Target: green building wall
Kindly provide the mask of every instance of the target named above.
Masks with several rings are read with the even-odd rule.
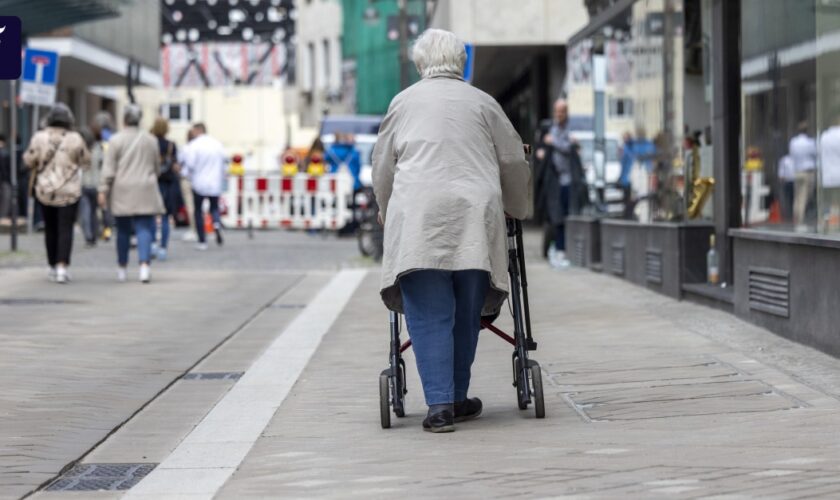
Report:
[[[387,17],[398,15],[396,0],[377,0],[371,3],[367,0],[343,0],[343,29],[342,50],[344,59],[356,60],[356,113],[361,114],[384,114],[387,110],[391,100],[400,90],[399,42],[387,39]],[[423,19],[423,2],[418,0],[409,0],[409,14]],[[379,11],[379,18],[374,24],[364,20],[364,12],[371,4]],[[414,82],[420,78],[411,64],[409,81]]]

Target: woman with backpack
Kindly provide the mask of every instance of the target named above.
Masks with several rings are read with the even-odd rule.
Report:
[[[180,193],[179,170],[177,162],[177,149],[175,143],[166,138],[169,128],[167,120],[159,116],[155,121],[151,131],[158,141],[160,161],[160,174],[158,178],[158,186],[164,204],[165,212],[161,217],[161,236],[156,257],[161,261],[167,260],[167,250],[170,234],[170,218],[176,215],[177,200]]]
[[[73,229],[77,214],[78,203],[82,192],[82,171],[90,167],[90,156],[84,140],[80,134],[72,130],[75,121],[72,111],[62,102],[54,105],[45,118],[46,127],[33,136],[23,158],[25,163],[33,172],[30,178],[30,184],[34,189],[34,194],[43,207],[43,215],[45,226],[45,242],[49,267],[49,278],[56,283],[65,283],[69,281],[68,268],[70,264],[73,242]]]

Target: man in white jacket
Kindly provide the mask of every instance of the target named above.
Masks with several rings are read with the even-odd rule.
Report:
[[[206,198],[209,203],[209,207],[218,246],[223,245],[219,207],[219,198],[224,189],[225,175],[227,168],[227,160],[222,143],[207,134],[206,126],[202,123],[197,123],[192,128],[194,139],[185,147],[182,160],[192,187],[194,206],[194,215],[196,223],[196,231],[199,242],[196,248],[200,250],[207,250],[203,204]]]

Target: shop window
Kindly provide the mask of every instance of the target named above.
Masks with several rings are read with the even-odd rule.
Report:
[[[637,0],[608,20],[587,38],[572,43],[567,52],[567,85],[571,116],[604,113],[605,145],[620,143],[616,156],[605,150],[607,184],[629,184],[631,194],[627,208],[630,216],[640,221],[679,221],[712,217],[711,194],[713,183],[712,177],[711,124],[712,111],[709,58],[711,0]],[[594,81],[604,81],[604,109],[597,108]],[[605,65],[594,64],[595,57],[602,57]],[[610,157],[617,159],[610,175]],[[600,67],[605,75],[593,75]]]
[[[742,0],[742,97],[744,206],[742,215],[745,226],[808,233],[840,234],[840,93],[840,10],[834,2],[811,0]]]

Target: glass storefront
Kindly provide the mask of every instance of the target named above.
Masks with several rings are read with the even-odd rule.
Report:
[[[743,159],[742,190],[743,200],[742,217],[745,226],[811,233],[840,234],[840,2],[833,0],[742,0],[742,155]]]
[[[606,168],[587,167],[608,185],[629,185],[631,194],[629,211],[617,211],[642,222],[663,221],[679,221],[712,217],[711,192],[714,187],[711,136],[711,76],[709,70],[711,0],[638,0],[586,37],[571,45],[567,54],[567,95],[572,116],[591,116],[596,124],[601,114],[604,125],[603,156],[585,152],[584,165],[588,158],[604,158]],[[591,137],[584,134],[580,140],[591,149]],[[602,90],[604,98],[599,98],[597,90]],[[604,81],[603,87],[594,85],[599,81]],[[617,145],[617,151],[608,150]]]

